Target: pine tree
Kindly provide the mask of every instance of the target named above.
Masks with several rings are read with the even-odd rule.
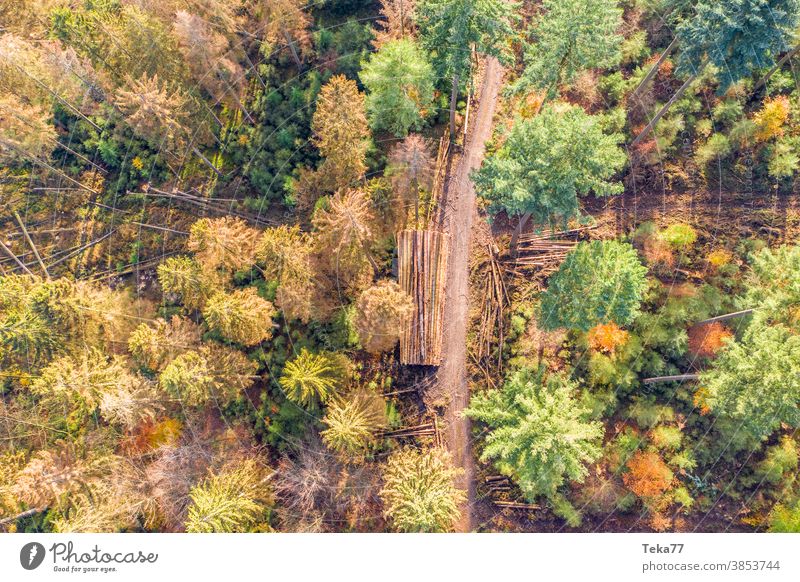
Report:
[[[211,271],[222,269],[233,272],[250,267],[254,262],[255,245],[259,232],[249,227],[242,219],[227,217],[212,219],[204,218],[195,222],[190,229],[190,236],[186,248],[192,252],[205,269]]]
[[[23,360],[27,366],[36,366],[53,355],[88,346],[104,347],[111,343],[124,340],[131,320],[126,315],[133,308],[127,294],[96,286],[86,281],[74,281],[64,278],[45,280],[32,276],[12,276],[0,277],[0,357],[12,360]]]
[[[236,398],[243,391],[252,385],[257,365],[239,351],[219,346],[204,345],[196,350],[187,351],[174,358],[163,370],[159,376],[159,384],[165,392],[185,405],[190,407],[203,406],[212,401],[222,407]]]
[[[127,430],[132,430],[143,422],[148,420],[152,421],[162,409],[159,396],[154,383],[138,376],[125,376],[117,385],[104,391],[99,402],[100,415],[109,423],[118,425]]]
[[[311,262],[311,242],[306,234],[301,232],[298,226],[281,225],[264,231],[257,245],[256,252],[256,259],[263,268],[264,278],[278,282],[275,304],[284,314],[286,320],[298,319],[306,324],[311,318],[316,287],[314,279],[315,274]]]
[[[622,11],[616,0],[544,0],[540,11],[535,18],[532,28],[533,41],[525,46],[526,69],[517,84],[518,89],[530,86],[546,91],[545,98],[555,96],[560,84],[571,84],[583,70],[599,68],[612,68],[618,65],[621,58],[620,47],[624,39],[618,32],[622,26]]]
[[[412,129],[420,129],[424,120],[431,112],[434,88],[434,73],[423,52],[412,39],[402,39],[386,43],[364,64],[360,74],[361,80],[368,91],[366,106],[371,126],[374,131],[388,131],[399,137],[406,135]]]
[[[704,0],[696,4],[694,16],[686,18],[677,26],[676,34],[681,40],[682,49],[677,60],[676,75],[695,75],[709,63],[714,65],[719,83],[718,93],[724,94],[732,84],[751,74],[753,70],[771,67],[780,53],[788,50],[800,15],[800,5],[797,0]]]
[[[546,375],[544,370],[521,369],[511,374],[501,389],[496,389],[474,395],[464,414],[485,424],[489,430],[481,456],[482,461],[493,461],[498,471],[514,480],[528,500],[534,501],[540,496],[556,498],[559,488],[568,481],[582,482],[588,472],[585,464],[594,462],[601,454],[600,444],[603,432],[601,424],[588,420],[588,410],[581,407],[575,395],[576,387],[564,376],[557,374]]]
[[[375,241],[374,223],[375,219],[371,207],[370,199],[363,190],[352,189],[340,192],[330,198],[326,207],[319,207],[314,214],[312,221],[314,228],[314,243],[318,252],[339,281],[345,284],[357,286],[361,279],[370,276],[365,272],[370,264],[375,272],[379,269],[372,256],[370,247]]]
[[[305,407],[312,408],[329,400],[342,385],[344,377],[344,368],[340,358],[334,354],[324,353],[314,353],[302,348],[299,354],[287,362],[279,381],[280,385],[289,399]]]
[[[54,148],[56,143],[57,134],[51,122],[49,113],[42,107],[35,105],[27,105],[14,95],[8,94],[0,95],[0,161],[7,164],[21,164],[29,162],[31,157],[35,159],[46,160]]]
[[[450,118],[451,139],[455,137],[455,109],[459,90],[466,86],[471,76],[471,46],[479,54],[497,57],[506,60],[513,31],[512,25],[517,19],[515,12],[518,4],[505,0],[421,0],[417,10],[421,41],[432,57],[437,76],[451,81]]]
[[[380,0],[381,8],[380,13],[381,19],[377,23],[377,27],[374,33],[375,39],[373,43],[375,47],[379,48],[388,42],[405,38],[413,38],[416,34],[416,0]]]
[[[549,279],[547,289],[541,298],[540,320],[543,327],[550,330],[562,327],[586,331],[599,324],[615,323],[619,325],[629,325],[636,317],[647,286],[646,268],[642,265],[634,248],[628,244],[614,241],[593,241],[589,243],[581,243],[569,253],[557,272]]]
[[[121,359],[116,357],[110,359],[100,350],[90,347],[73,356],[68,355],[55,359],[42,370],[30,387],[31,392],[41,397],[48,406],[55,408],[62,404],[75,405],[85,404],[91,411],[99,405],[104,395],[123,385],[134,385],[135,381]]]
[[[208,299],[216,285],[199,263],[191,257],[186,256],[169,257],[157,267],[158,279],[164,293],[177,295],[187,308],[197,309],[202,307]]]
[[[334,399],[329,405],[322,422],[328,427],[320,433],[324,443],[332,450],[352,458],[357,458],[365,453],[369,446],[375,442],[377,432],[386,426],[385,401],[375,393],[367,391],[362,391],[345,398]]]
[[[169,88],[155,76],[151,78],[144,76],[138,79],[127,78],[124,86],[117,89],[115,95],[115,104],[125,117],[125,121],[129,124],[135,133],[157,147],[171,147],[183,141],[187,132],[186,122],[188,100],[181,90]]]
[[[410,296],[402,290],[398,284],[392,281],[384,280],[362,292],[356,303],[355,326],[364,349],[375,354],[391,350],[398,342],[404,326],[410,317],[413,310],[413,302]]]
[[[216,32],[198,15],[180,10],[176,12],[173,27],[173,32],[178,41],[180,51],[195,81],[212,97],[218,102],[234,107],[241,106],[240,97],[244,87],[244,71],[234,57],[235,53],[228,40],[223,34]]]
[[[411,134],[393,148],[389,157],[389,168],[387,173],[391,175],[392,188],[399,198],[404,210],[402,213],[404,226],[407,213],[406,209],[413,205],[416,224],[419,218],[419,207],[420,189],[430,191],[433,185],[435,163],[428,144],[419,134]]]
[[[711,367],[700,374],[699,384],[703,389],[707,405],[717,414],[735,420],[735,428],[759,439],[766,439],[783,423],[795,428],[800,427],[800,337],[782,325],[768,326],[757,324],[750,326],[741,341],[729,341],[714,361]]]
[[[309,30],[312,19],[303,9],[308,6],[306,0],[261,0],[260,5],[260,23],[259,30],[270,43],[280,43],[285,42],[290,50],[298,69],[302,68],[300,52],[311,49],[312,45]]]
[[[364,95],[359,92],[356,82],[340,75],[331,78],[322,88],[317,98],[317,106],[312,119],[312,129],[315,137],[314,141],[324,159],[318,171],[322,182],[330,191],[351,186],[364,175],[366,168],[366,155],[370,145],[370,134],[366,116]]]
[[[784,245],[774,249],[765,248],[753,255],[746,293],[741,305],[746,308],[754,308],[754,322],[780,322],[796,329],[800,326],[800,268],[800,245],[789,246]]]
[[[381,493],[387,517],[396,531],[405,532],[444,532],[451,531],[460,515],[460,505],[466,498],[464,491],[456,488],[455,481],[460,472],[452,466],[449,454],[444,449],[436,447],[428,450],[405,448],[393,453],[388,459],[383,471],[384,485]]]
[[[624,166],[626,155],[617,145],[622,136],[605,134],[597,118],[586,114],[580,107],[563,104],[551,104],[533,118],[516,120],[502,148],[485,160],[481,168],[472,175],[478,194],[491,202],[490,213],[505,211],[507,215],[519,217],[519,222],[512,244],[512,252],[516,251],[516,240],[530,216],[539,225],[565,222],[579,213],[578,197],[593,193],[597,196],[606,196],[622,192],[622,185],[610,179]]]
[[[202,484],[192,488],[190,495],[191,499],[185,530],[190,533],[227,533],[252,531],[254,526],[266,523],[272,502],[272,495],[267,483],[268,475],[256,460],[249,459],[226,468],[220,472],[210,475]]]
[[[128,339],[128,348],[130,353],[141,366],[151,371],[159,371],[176,356],[188,350],[193,349],[200,343],[201,329],[190,320],[176,315],[171,318],[168,322],[163,319],[156,320],[153,325],[142,323],[131,333]]]
[[[673,95],[650,119],[648,124],[632,142],[633,147],[641,142],[709,64],[713,65],[719,82],[718,94],[722,95],[733,85],[759,68],[771,67],[779,53],[788,49],[800,16],[798,0],[705,0],[697,3],[694,15],[683,19],[676,29],[676,36],[680,41],[682,49],[678,56],[675,74],[685,78],[684,83]]]
[[[226,339],[248,346],[252,346],[272,338],[275,310],[272,304],[259,296],[257,290],[251,286],[230,293],[218,292],[211,296],[203,309],[203,315],[208,326]]]

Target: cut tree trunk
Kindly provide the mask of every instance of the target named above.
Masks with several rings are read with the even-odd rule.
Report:
[[[300,58],[296,48],[293,40],[287,30],[283,28],[282,33],[285,39],[298,69],[298,71],[302,71],[302,62]]]
[[[24,222],[18,212],[14,211],[13,213],[17,222],[20,226],[28,244],[32,250],[37,261],[44,273],[47,279],[51,281],[51,277],[38,251],[38,250],[30,236]]]
[[[755,85],[752,93],[754,94],[761,88],[766,85],[769,80],[785,63],[799,52],[800,52],[800,45],[798,45],[783,56]]]
[[[525,226],[533,214],[529,212],[520,216],[517,226],[513,232],[509,250],[511,257],[516,258],[518,254],[518,247],[519,239]]]
[[[656,63],[655,62],[644,78],[629,96],[629,100],[633,100],[649,83],[655,76],[663,63],[674,50],[677,46],[677,38],[676,36],[660,56]]]
[[[695,325],[700,325],[723,321],[737,317],[748,315],[753,313],[754,309],[747,309],[740,311],[726,314],[714,317],[699,322]]]
[[[671,107],[683,94],[697,77],[697,73],[690,76],[663,107],[658,112],[648,124],[634,140],[631,144],[631,148],[639,144],[644,138],[648,136],[658,122],[667,112]]]
[[[24,511],[16,515],[6,518],[0,519],[0,526],[4,526],[15,522],[20,519],[26,518],[45,511],[47,507],[41,508],[35,508]]]
[[[684,374],[680,375],[676,375],[659,377],[648,378],[643,380],[643,384],[651,384],[665,382],[686,381],[697,380],[700,376],[697,374]]]
[[[455,141],[456,129],[455,118],[457,101],[459,77],[458,75],[454,75],[452,82],[452,86],[450,104],[450,135],[451,141]]]
[[[196,146],[192,145],[191,148],[194,153],[219,177],[223,176],[222,175],[219,169],[201,152]]]

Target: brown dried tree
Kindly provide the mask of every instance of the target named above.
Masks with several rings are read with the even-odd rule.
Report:
[[[414,206],[415,223],[419,221],[419,189],[431,190],[433,184],[435,163],[428,144],[424,138],[417,134],[411,134],[394,147],[389,157],[389,165],[393,188],[404,207]]]

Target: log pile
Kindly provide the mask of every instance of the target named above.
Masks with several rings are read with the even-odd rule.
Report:
[[[508,263],[509,267],[518,272],[530,269],[534,269],[546,275],[556,270],[569,252],[578,244],[578,237],[585,231],[590,230],[595,227],[583,227],[564,231],[538,234],[533,233],[522,235],[519,239],[516,258],[512,258]]]
[[[506,269],[499,259],[499,252],[493,244],[487,244],[485,258],[474,268],[473,279],[482,285],[481,313],[476,354],[475,355],[476,362],[486,375],[488,384],[493,385],[492,379],[488,370],[484,369],[483,362],[492,367],[496,362],[495,371],[498,377],[502,377],[502,349],[506,336],[506,317],[510,303],[510,297],[506,286],[504,274]]]
[[[449,252],[449,240],[446,234],[429,230],[406,230],[398,233],[398,277],[401,288],[412,297],[414,308],[412,315],[404,328],[400,343],[400,360],[403,365],[439,365],[441,361],[442,335],[442,316],[444,304],[447,267]]]

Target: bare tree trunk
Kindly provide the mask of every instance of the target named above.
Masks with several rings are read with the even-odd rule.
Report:
[[[30,236],[24,222],[18,212],[14,211],[13,213],[23,232],[25,238],[32,250],[36,259],[48,280],[52,279],[46,267],[43,262],[38,250]]]
[[[629,96],[629,100],[634,99],[647,85],[655,76],[663,63],[666,59],[674,50],[677,46],[677,38],[676,36],[653,65],[644,78]]]
[[[785,54],[774,66],[774,67],[759,80],[754,87],[753,93],[757,92],[762,87],[766,85],[769,80],[785,63],[799,52],[800,52],[800,44]]]
[[[648,378],[643,380],[643,384],[649,384],[665,382],[684,381],[698,380],[699,374],[681,374],[683,375],[678,375],[658,377]]]
[[[44,507],[45,508],[36,508],[30,509],[13,516],[6,518],[0,519],[0,527],[14,522],[20,519],[26,518],[44,511],[48,508]]]
[[[748,315],[753,313],[754,309],[746,309],[741,311],[730,313],[714,317],[698,322],[694,325],[699,325],[706,324],[723,321],[737,317]]]
[[[282,29],[282,33],[287,43],[297,67],[298,71],[302,71],[302,62],[300,58],[296,48],[293,40],[290,35],[286,29]]]
[[[510,247],[509,252],[512,257],[516,258],[518,254],[518,248],[519,239],[525,226],[530,218],[532,214],[529,212],[521,215],[517,226],[513,232],[512,237],[510,243]]]
[[[211,169],[213,170],[218,177],[221,177],[221,173],[212,163],[206,156],[202,154],[196,146],[192,145],[191,148],[194,153]]]
[[[631,147],[635,146],[643,140],[650,133],[661,118],[666,114],[669,109],[683,94],[697,77],[697,73],[692,75],[691,75],[669,100],[653,118],[650,122],[640,133],[631,144]]]
[[[452,81],[452,86],[450,104],[450,138],[452,143],[455,139],[456,130],[455,121],[455,117],[457,100],[459,76],[455,74]]]
[[[10,258],[12,258],[24,271],[30,275],[34,275],[22,261],[0,240],[0,248],[2,248]]]

